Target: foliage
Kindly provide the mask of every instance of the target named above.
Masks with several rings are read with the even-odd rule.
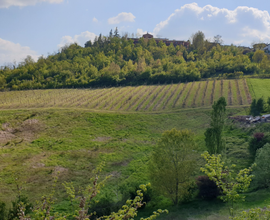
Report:
[[[192,175],[195,170],[196,166],[196,162],[193,151],[195,146],[194,137],[193,133],[188,130],[180,130],[172,129],[172,130],[164,132],[156,147],[154,149],[150,160],[148,166],[150,179],[153,186],[156,190],[165,196],[171,199],[175,205],[177,204],[186,197],[190,197],[189,189],[192,184]]]
[[[261,63],[264,57],[265,56],[266,56],[263,50],[257,50],[254,54],[252,58],[254,62],[259,63]]]
[[[199,191],[199,192],[198,196],[202,198],[202,199],[209,200],[217,198],[220,194],[220,190],[217,186],[215,182],[212,180],[210,180],[208,176],[199,176],[198,178],[197,176],[196,183],[198,187]]]
[[[268,143],[261,148],[257,150],[256,155],[255,162],[256,166],[254,169],[255,180],[254,180],[258,187],[263,187],[268,188],[270,185],[270,162],[269,164],[270,158],[270,144]]]
[[[5,220],[6,218],[7,211],[6,206],[6,204],[5,203],[0,201],[0,220]]]
[[[265,134],[261,132],[258,132],[254,133],[254,134],[252,138],[250,138],[249,143],[249,151],[252,156],[255,157],[257,150],[263,147],[266,143],[270,143],[269,136],[267,133],[265,136]]]
[[[32,205],[29,201],[28,197],[24,195],[22,195],[19,197],[15,199],[17,200],[13,201],[12,202],[12,207],[8,212],[7,219],[10,220],[19,219],[19,215],[18,211],[20,208],[21,204],[24,204],[24,214],[26,215],[32,212]]]
[[[214,181],[219,188],[221,189],[223,193],[220,197],[224,202],[229,202],[231,206],[230,213],[233,216],[233,206],[235,202],[244,201],[245,197],[239,194],[247,191],[249,187],[253,177],[253,175],[250,175],[252,168],[247,168],[240,170],[235,176],[233,169],[236,165],[232,165],[230,168],[224,165],[225,163],[221,161],[221,155],[211,155],[207,152],[201,155],[206,161],[205,167],[201,168],[201,171],[205,173],[209,178],[209,179]]]
[[[255,220],[270,219],[270,206],[268,207],[263,209],[259,208],[255,208],[251,209],[248,211],[244,211],[240,214],[237,216],[232,218],[232,220]]]
[[[270,97],[268,97],[267,102],[268,108],[268,112],[270,112]]]
[[[84,48],[75,43],[63,47],[59,53],[52,54],[46,57],[41,56],[36,62],[29,56],[17,66],[6,66],[0,70],[0,89],[22,90],[29,89],[33,89],[98,87],[122,85],[134,85],[147,83],[151,84],[155,83],[196,81],[202,78],[215,77],[220,74],[223,77],[231,76],[238,77],[237,73],[248,75],[254,74],[268,76],[269,78],[270,70],[270,61],[265,54],[262,60],[256,55],[263,52],[257,52],[252,56],[246,54],[242,48],[234,46],[222,46],[218,44],[222,42],[220,36],[215,36],[215,42],[211,43],[206,40],[203,32],[199,31],[192,36],[192,45],[187,48],[181,46],[165,45],[161,40],[157,45],[154,40],[138,39],[139,43],[135,44],[133,40],[129,39],[125,36],[120,36],[116,28],[113,35],[112,30],[108,36],[102,36],[101,34],[93,41],[87,41]],[[259,66],[257,62],[261,62]]]
[[[38,205],[34,210],[34,218],[30,218],[25,211],[25,203],[21,202],[17,210],[20,220],[32,220],[30,219],[39,220],[49,219],[62,220],[69,219],[69,217],[79,220],[89,220],[91,216],[95,215],[95,212],[88,214],[88,208],[90,203],[95,196],[100,192],[100,188],[104,185],[104,181],[106,181],[109,177],[108,175],[104,180],[99,183],[98,181],[99,177],[98,173],[100,172],[104,165],[104,162],[93,171],[96,176],[89,181],[94,184],[92,185],[90,184],[83,189],[79,190],[81,195],[76,196],[75,190],[72,183],[63,183],[69,198],[73,202],[78,199],[76,210],[71,213],[60,214],[58,213],[51,213],[52,209],[52,205],[54,202],[54,196],[55,190],[54,188],[49,196],[43,196],[41,201]],[[121,207],[118,212],[114,212],[107,216],[103,216],[98,218],[100,220],[124,220],[133,219],[137,214],[137,210],[144,205],[143,200],[143,192],[147,191],[147,187],[151,185],[149,184],[145,185],[141,185],[139,190],[137,190],[137,196],[132,200],[127,200],[126,204]],[[152,220],[159,216],[160,214],[164,213],[168,213],[168,211],[159,209],[147,218],[140,218],[143,220]]]
[[[205,133],[205,138],[206,146],[210,154],[216,154],[221,153],[224,148],[224,142],[222,138],[222,134],[226,116],[226,105],[227,105],[226,101],[224,97],[220,97],[218,101],[214,103],[212,107],[213,109],[211,113],[211,117],[210,128],[207,129]]]
[[[258,116],[263,112],[265,103],[263,98],[259,98],[258,100],[254,99],[253,100],[250,107],[250,114],[253,116]]]

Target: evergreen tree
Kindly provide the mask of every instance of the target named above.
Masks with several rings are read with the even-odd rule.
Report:
[[[118,37],[120,37],[118,30],[118,28],[116,26],[114,33],[114,37],[120,38]]]
[[[109,38],[112,38],[113,36],[112,28],[109,33]]]
[[[258,100],[254,99],[253,100],[250,107],[250,114],[253,116],[258,116],[262,113],[264,109],[264,105],[265,103],[263,98],[259,98]]]
[[[223,139],[222,138],[222,134],[225,121],[226,113],[226,105],[227,105],[226,101],[224,97],[221,97],[218,101],[214,103],[212,107],[213,109],[211,115],[211,119],[210,128],[207,129],[205,133],[205,140],[207,149],[210,154],[217,154],[221,153],[224,148],[225,143]]]
[[[91,47],[92,45],[92,44],[91,40],[87,41],[85,44],[85,49],[87,47]]]
[[[253,99],[250,107],[250,113],[252,116],[256,116],[257,114],[257,105],[256,107],[257,102],[256,99]]]

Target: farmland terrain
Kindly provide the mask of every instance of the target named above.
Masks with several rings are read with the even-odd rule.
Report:
[[[152,85],[147,85],[120,87],[116,87],[96,89],[63,89],[41,90],[12,91],[0,93],[0,109],[42,108],[76,108],[100,110],[115,111],[148,112],[153,112],[168,111],[189,108],[211,107],[214,101],[218,100],[221,96],[225,97],[229,106],[247,106],[251,103],[252,99],[247,80],[250,85],[257,83],[257,79],[240,79],[238,80],[214,80],[184,83],[174,84]],[[257,87],[263,90],[267,84],[263,84],[261,88]],[[255,87],[256,93],[260,94]],[[252,93],[254,90],[252,86]]]
[[[76,189],[87,184],[92,175],[91,171],[102,161],[106,161],[106,165],[102,174],[102,179],[106,175],[112,175],[97,199],[104,201],[109,200],[113,203],[101,203],[101,206],[112,206],[125,200],[136,190],[139,184],[148,183],[147,163],[153,148],[164,131],[174,128],[179,129],[189,129],[195,133],[198,156],[206,150],[204,142],[204,133],[210,122],[210,108],[213,102],[223,95],[227,99],[229,115],[241,115],[246,114],[246,109],[254,97],[267,97],[269,89],[267,79],[240,79],[238,80],[214,80],[174,84],[132,86],[95,89],[66,89],[44,90],[9,91],[0,93],[0,106],[1,110],[0,121],[2,128],[0,132],[0,180],[0,199],[8,204],[16,198],[16,187],[13,183],[12,173],[18,176],[21,182],[25,182],[23,193],[28,195],[31,202],[50,192],[54,175],[58,174],[57,194],[58,200],[55,205],[56,211],[70,210],[70,205],[62,185],[64,181],[73,182]],[[226,219],[228,207],[225,203],[215,201],[203,201],[196,198],[191,202],[173,208],[171,201],[162,196],[156,195],[151,195],[151,199],[145,209],[139,211],[139,216],[146,216],[157,208],[168,208],[171,214],[161,217],[161,219],[212,219]],[[248,138],[259,129],[255,126],[250,128],[240,127],[228,121],[225,128],[226,152],[228,158],[239,169],[245,168],[251,165],[252,159],[248,150]],[[270,192],[266,189],[248,192],[246,202],[236,205],[237,210],[248,209],[255,206],[263,207],[270,203]],[[200,173],[199,168],[204,162],[198,158],[198,169],[196,175]],[[265,131],[270,129],[266,126]]]

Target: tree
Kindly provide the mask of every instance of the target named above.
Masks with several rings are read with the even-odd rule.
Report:
[[[116,26],[114,33],[114,37],[120,38],[118,37],[120,37],[118,30],[118,28]]]
[[[252,58],[253,61],[257,63],[261,63],[261,62],[263,59],[265,55],[265,52],[261,50],[257,50],[254,54]]]
[[[270,185],[270,162],[269,164],[270,158],[270,144],[268,143],[261,148],[257,150],[256,155],[255,161],[256,167],[254,168],[255,182],[258,185],[256,186],[268,188]]]
[[[112,28],[109,33],[109,38],[112,38],[113,36]]]
[[[162,136],[154,150],[148,165],[149,169],[149,173],[152,185],[154,189],[155,189],[165,196],[171,199],[175,205],[177,204],[187,196],[189,195],[188,189],[189,189],[192,183],[191,177],[196,167],[196,162],[193,150],[195,146],[193,133],[188,130],[183,130],[179,131],[173,128],[172,130],[164,132]]]
[[[262,113],[264,109],[264,105],[265,103],[263,98],[259,98],[258,100],[254,99],[253,100],[250,107],[250,114],[253,116],[257,116],[261,114],[261,111]]]
[[[187,60],[190,61],[194,61],[195,60],[194,53],[191,51],[187,56]]]
[[[92,44],[91,40],[87,41],[85,44],[85,49],[87,47],[91,47],[92,45]]]
[[[201,31],[199,31],[193,35],[192,38],[192,44],[195,50],[198,50],[196,51],[201,52],[204,46],[204,42],[205,36],[203,32]]]
[[[211,180],[215,182],[218,187],[223,193],[219,198],[225,202],[229,202],[231,206],[230,211],[230,215],[233,216],[233,207],[235,202],[243,201],[246,197],[239,194],[247,191],[249,187],[253,177],[253,175],[250,175],[252,168],[246,168],[239,171],[237,175],[234,175],[234,170],[235,165],[232,165],[230,168],[224,165],[225,164],[221,159],[221,155],[211,155],[207,152],[201,155],[206,161],[205,167],[201,168],[201,171],[205,173],[209,178]]]
[[[207,149],[210,154],[216,154],[221,153],[224,148],[224,142],[222,138],[222,134],[226,116],[226,105],[227,105],[226,101],[224,97],[220,97],[218,101],[214,103],[212,107],[213,109],[211,113],[211,117],[210,128],[207,129],[205,133],[205,141]]]
[[[222,36],[221,35],[217,35],[215,36],[214,37],[214,43],[219,44],[223,44]]]
[[[249,151],[252,156],[255,157],[257,150],[263,147],[266,143],[270,143],[270,140],[269,135],[265,135],[264,133],[258,132],[254,134],[252,138],[250,138],[249,143]]]

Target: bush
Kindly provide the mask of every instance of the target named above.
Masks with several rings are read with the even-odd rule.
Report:
[[[210,180],[208,176],[200,176],[196,179],[196,183],[198,187],[199,191],[199,192],[198,196],[203,199],[208,200],[214,199],[218,197],[220,195],[220,191],[217,186],[215,182],[211,180]]]
[[[253,116],[257,116],[261,114],[264,111],[264,107],[265,103],[263,98],[259,98],[258,100],[254,99],[253,100],[250,107],[250,114]]]
[[[268,188],[270,185],[270,162],[269,164],[270,156],[270,145],[268,142],[267,144],[262,147],[263,148],[258,149],[256,155],[255,162],[257,166],[254,168],[254,172],[255,178],[254,182],[257,186],[258,187]]]
[[[111,198],[114,196],[109,194],[111,193],[106,193],[106,194],[98,198],[97,197],[98,201],[97,203],[96,200],[93,200],[90,204],[90,206],[88,210],[88,214],[95,212],[97,214],[94,216],[94,219],[103,216],[107,216],[111,214],[109,213],[116,212],[125,204],[125,201],[120,201],[116,202]]]
[[[20,203],[23,203],[25,207],[25,213],[26,215],[30,213],[31,213],[32,204],[30,203],[29,202],[29,201],[27,196],[20,196],[20,198],[18,198],[14,201],[12,203],[12,207],[9,211],[8,214],[8,218],[6,219],[10,220],[19,219],[19,216],[18,212]]]
[[[0,201],[0,220],[5,220],[6,218],[6,204],[5,203]]]
[[[269,142],[269,137],[263,133],[259,132],[258,132],[253,135],[253,138],[250,139],[249,144],[249,151],[252,156],[255,157],[256,153],[257,150],[261,148],[267,143]]]

